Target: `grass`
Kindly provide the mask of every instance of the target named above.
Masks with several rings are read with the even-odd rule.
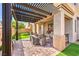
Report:
[[[57,56],[79,56],[79,45],[74,43],[71,43],[68,47],[58,54]]]
[[[2,50],[2,46],[0,46],[0,52]]]
[[[30,38],[30,34],[28,33],[19,33],[19,34],[18,38],[23,40],[24,39]],[[15,34],[12,38],[12,39],[16,39],[16,35]],[[0,52],[2,50],[2,46],[0,46]]]
[[[30,34],[28,33],[20,33],[19,32],[18,39],[25,39],[30,38]],[[16,35],[15,34],[12,38],[12,39],[16,39]]]

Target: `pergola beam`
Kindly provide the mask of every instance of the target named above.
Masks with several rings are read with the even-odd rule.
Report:
[[[17,21],[21,21],[33,23],[37,21],[35,20],[34,20],[26,19],[28,20],[24,19],[20,19]]]
[[[22,12],[18,11],[19,12],[15,11],[16,14],[23,15],[31,17],[43,19],[41,18],[43,17],[31,15],[29,14],[25,14],[27,13],[23,14]]]
[[[43,18],[40,18],[30,17],[26,15],[19,14],[15,14],[20,17],[25,17],[31,19],[36,19],[34,20],[39,19],[39,20]]]
[[[34,22],[38,21],[38,18],[37,20],[33,19],[30,19],[25,17],[21,17],[21,18],[17,16],[18,21],[22,21],[29,22],[35,23]]]

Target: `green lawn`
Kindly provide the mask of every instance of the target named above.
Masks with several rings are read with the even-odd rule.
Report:
[[[74,43],[71,43],[69,46],[60,53],[56,56],[79,56],[79,45]]]
[[[30,38],[30,34],[28,33],[20,33],[19,32],[18,39],[25,39]],[[12,38],[12,39],[16,39],[16,35],[15,34]]]
[[[0,52],[2,50],[2,46],[0,46]]]
[[[30,38],[30,34],[28,33],[19,33],[19,34],[18,38],[23,40],[23,39],[27,40],[25,39]],[[16,38],[15,34],[12,38],[12,39],[16,39]],[[2,50],[2,46],[0,46],[0,52]]]

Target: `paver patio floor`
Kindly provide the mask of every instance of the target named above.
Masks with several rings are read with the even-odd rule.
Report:
[[[22,42],[23,41],[19,40],[17,41],[13,41],[14,49],[12,51],[12,56],[24,56],[24,54]]]
[[[39,46],[35,46],[29,41],[22,41],[23,43],[24,48],[23,49],[24,51],[24,55],[27,56],[52,56],[57,54],[58,53],[60,52],[58,51],[52,47],[45,47]]]
[[[35,46],[28,40],[17,40],[19,41],[14,41],[14,49],[12,51],[12,56],[54,56],[60,52],[58,51],[52,47],[47,47],[39,46]]]

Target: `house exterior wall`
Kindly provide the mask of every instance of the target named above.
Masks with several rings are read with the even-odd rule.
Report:
[[[66,14],[68,16],[72,18],[72,23],[71,21],[72,25],[71,24],[72,27],[72,32],[69,38],[70,38],[69,41],[71,42],[75,42],[77,39],[77,32],[75,32],[75,27],[76,29],[75,24],[75,20],[77,20],[76,17],[77,19],[77,14],[75,6],[73,4],[69,3],[70,4],[67,4],[68,9],[74,13],[73,15],[68,12],[69,11],[64,9],[63,12],[64,10],[64,14]],[[61,6],[61,8],[62,8],[62,7]]]
[[[72,34],[70,36],[70,42],[76,42],[78,38],[76,37],[78,36],[77,33],[79,33],[75,30],[79,28],[75,27],[78,25],[75,25],[77,21],[77,17],[78,13],[76,8],[73,3],[68,3],[68,5],[71,9],[71,11],[75,14],[73,15],[69,15],[66,11],[65,14],[66,14],[72,18]],[[76,21],[76,22],[75,23],[75,21]]]
[[[73,16],[73,21],[72,25],[73,29],[72,38],[71,42],[76,42],[77,40],[77,31],[75,30],[76,28],[76,23],[75,22],[77,19],[76,15]]]
[[[79,41],[79,20],[77,20],[77,38]]]
[[[79,39],[79,30],[78,29],[79,29],[78,23],[79,23],[79,21],[77,22],[77,28],[76,28],[75,22],[77,20],[77,14],[75,8],[73,4],[67,4],[69,8],[69,10],[66,10],[61,7],[61,8],[59,8],[59,12],[55,14],[54,14],[54,17],[52,18],[54,21],[52,21],[55,24],[53,25],[54,35],[53,35],[53,46],[59,50],[63,50],[66,47],[66,43],[65,43],[66,41],[65,41],[65,34],[69,33],[69,42],[76,42],[77,39]],[[38,22],[36,26],[36,28],[37,30],[36,31],[38,35],[40,33],[43,34],[43,33],[46,33],[48,29],[48,23],[49,21],[46,22],[43,22],[43,24],[39,24]],[[65,15],[69,16],[71,19],[67,21],[65,21]],[[72,11],[73,14],[70,14],[70,11]],[[78,30],[76,31],[75,28]],[[58,5],[60,5],[59,3]],[[69,10],[71,10],[69,11]],[[54,19],[53,18],[54,18]],[[45,19],[44,19],[45,20]],[[60,38],[60,39],[59,39]]]
[[[72,27],[73,29],[72,24],[72,19],[68,20],[69,19],[65,20],[65,34],[68,34],[70,36],[68,37],[69,39],[68,38],[69,42],[71,42],[72,36]]]

